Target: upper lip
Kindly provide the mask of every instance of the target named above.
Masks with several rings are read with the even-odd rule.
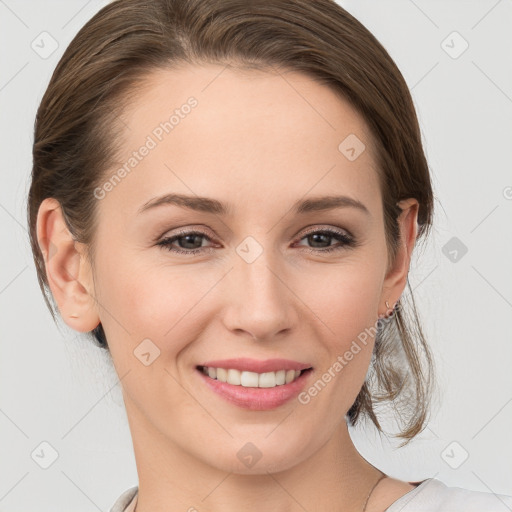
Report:
[[[259,360],[247,358],[232,358],[234,359],[216,360],[206,362],[199,366],[211,367],[215,368],[234,369],[241,371],[248,371],[258,373],[262,373],[283,370],[303,370],[311,368],[312,365],[291,360],[285,359],[275,359]]]

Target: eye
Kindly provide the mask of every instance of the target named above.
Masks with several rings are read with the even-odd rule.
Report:
[[[306,248],[307,252],[318,254],[319,253],[328,253],[333,251],[342,250],[348,247],[356,247],[356,240],[350,235],[342,231],[327,229],[322,229],[320,230],[314,230],[309,232],[302,238],[299,240],[306,240],[314,245],[313,247]],[[329,243],[333,239],[338,240],[338,244],[332,247]]]
[[[163,247],[172,252],[183,254],[191,255],[204,252],[201,239],[212,240],[205,233],[198,231],[185,231],[163,239],[156,245]],[[211,251],[214,249],[207,246],[206,251]],[[178,242],[179,247],[173,246],[174,242]]]
[[[315,246],[303,249],[308,252],[316,254],[328,253],[333,251],[342,250],[348,247],[355,247],[357,244],[355,239],[350,235],[345,232],[331,229],[317,229],[309,232],[299,240],[306,240]],[[157,245],[175,253],[189,255],[213,251],[214,247],[204,247],[203,240],[212,241],[210,237],[201,231],[194,230],[192,231],[184,231],[163,239],[155,245]],[[329,244],[333,239],[338,241],[338,244],[333,246]]]

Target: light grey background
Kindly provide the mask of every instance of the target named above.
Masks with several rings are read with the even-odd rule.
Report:
[[[390,475],[410,482],[435,477],[453,486],[512,495],[512,371],[511,313],[512,305],[512,172],[512,1],[347,0],[339,2],[374,33],[394,58],[410,86],[417,108],[436,193],[436,226],[427,248],[417,252],[409,275],[426,333],[436,359],[440,392],[429,427],[407,447],[397,450],[397,442],[380,439],[373,428],[356,428],[352,432],[356,446],[369,461]],[[40,295],[27,237],[25,214],[35,111],[57,61],[75,33],[106,1],[87,0],[45,1],[0,0],[0,129],[1,151],[0,223],[2,246],[0,272],[1,348],[0,375],[0,511],[107,511],[120,493],[138,481],[118,380],[105,354],[69,329],[55,327]],[[41,468],[44,457],[31,456],[34,450],[50,461],[51,450],[40,443],[47,441],[59,455],[48,469]],[[50,56],[40,54],[51,50],[52,37],[59,46]]]

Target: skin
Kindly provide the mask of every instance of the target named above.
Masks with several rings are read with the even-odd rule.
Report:
[[[363,119],[330,89],[297,72],[240,70],[207,64],[153,72],[136,100],[125,109],[122,118],[127,127],[118,156],[119,164],[106,172],[108,179],[171,113],[193,95],[199,103],[124,179],[97,204],[100,222],[95,234],[96,256],[91,268],[82,245],[74,242],[64,223],[58,203],[53,199],[44,200],[38,215],[38,235],[44,255],[52,242],[56,253],[45,261],[49,284],[65,322],[76,331],[88,332],[102,322],[121,383],[134,446],[139,480],[138,512],[197,509],[202,511],[279,510],[359,510],[381,473],[358,453],[348,433],[345,415],[362,387],[375,343],[371,336],[355,357],[305,406],[294,399],[271,411],[249,411],[228,403],[206,387],[194,367],[204,361],[242,356],[261,360],[280,357],[309,363],[313,367],[308,387],[322,375],[365,329],[370,329],[387,310],[385,300],[393,307],[404,289],[417,231],[417,200],[402,200],[399,222],[402,237],[395,261],[388,260],[382,205],[371,136]],[[152,198],[170,192],[211,197],[230,204],[231,214],[224,216],[166,205],[138,214],[138,209]],[[369,214],[352,207],[294,215],[290,208],[296,200],[331,194],[347,195],[365,204]],[[203,254],[175,254],[156,243],[181,228],[203,230]],[[390,477],[380,481],[367,505],[367,512],[383,510],[414,486]],[[338,245],[338,238],[309,240],[305,232],[313,228],[347,230],[359,244],[322,254],[324,248]],[[355,134],[367,147],[356,160],[350,162],[337,147],[350,134]],[[160,355],[146,367],[132,352],[147,337],[160,349]],[[235,250],[248,235],[255,239],[264,252],[249,264]],[[236,454],[249,441],[263,454],[252,468],[245,467]],[[172,246],[191,251],[183,238]]]

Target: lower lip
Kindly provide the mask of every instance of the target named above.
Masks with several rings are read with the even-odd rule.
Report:
[[[312,370],[305,371],[296,379],[290,383],[269,388],[264,388],[246,387],[238,385],[233,385],[213,379],[206,375],[200,370],[195,369],[208,387],[213,391],[231,403],[239,407],[251,410],[270,410],[279,407],[298,395],[305,386],[307,380]]]

